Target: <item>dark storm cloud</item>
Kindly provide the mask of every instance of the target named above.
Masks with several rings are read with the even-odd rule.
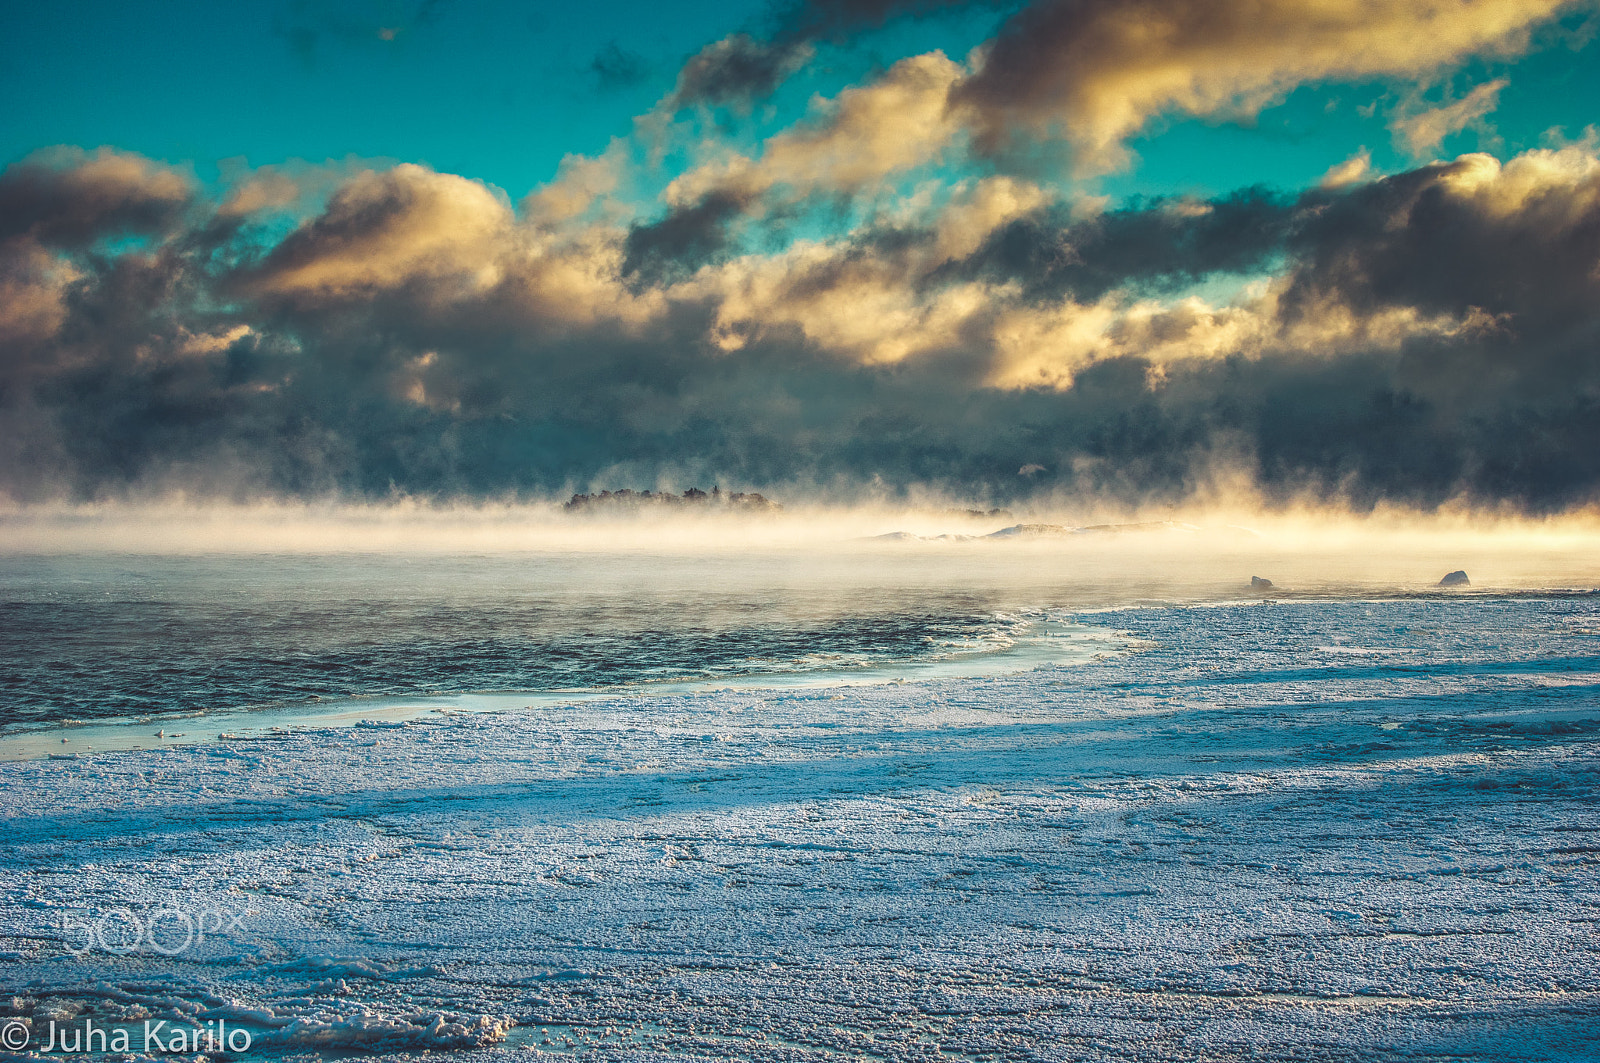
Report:
[[[1172,200],[1137,205],[1077,221],[1058,208],[1034,213],[1001,226],[971,255],[940,270],[941,278],[979,278],[1019,282],[1032,298],[1057,299],[1066,296],[1092,301],[1111,291],[1129,286],[1168,291],[1219,272],[1245,273],[1261,269],[1272,256],[1282,251],[1297,214],[1293,201],[1266,189],[1252,188],[1208,201]]]
[[[1459,314],[1473,308],[1504,319],[1508,329],[1531,338],[1590,324],[1600,297],[1600,276],[1594,271],[1600,242],[1600,199],[1593,174],[1559,171],[1556,156],[1545,153],[1524,157],[1505,170],[1490,157],[1479,155],[1431,165],[1322,200],[1316,195],[1291,245],[1299,265],[1289,297],[1292,302],[1314,302],[1331,292],[1362,313],[1393,306],[1413,306],[1425,311]]]
[[[762,34],[736,34],[704,48],[685,64],[668,104],[670,109],[696,105],[744,105],[765,99],[804,64],[815,42],[843,43],[858,34],[904,18],[919,18],[967,9],[1012,6],[1001,1],[973,3],[968,0],[809,0],[778,7],[768,31]]]
[[[883,226],[859,232],[844,253],[793,272],[793,286],[800,291],[824,291],[854,284],[864,263],[892,263],[904,271],[908,283],[932,295],[956,283],[973,282],[1015,286],[1029,302],[1048,304],[1067,299],[1091,303],[1109,294],[1167,295],[1217,274],[1259,274],[1270,271],[1287,252],[1290,239],[1308,210],[1316,210],[1321,200],[1302,202],[1265,188],[1247,188],[1210,200],[1158,199],[1080,219],[1058,204],[1032,211],[996,227],[975,250],[919,270],[938,243],[938,233],[930,228]]]
[[[737,34],[707,46],[687,61],[679,74],[677,84],[668,104],[670,110],[697,105],[747,104],[767,97],[804,62],[807,52],[805,40],[763,41],[746,34]]]
[[[656,222],[632,226],[626,239],[622,275],[641,284],[658,285],[681,279],[701,266],[713,261],[730,248],[729,226],[748,206],[748,199],[728,192],[715,191],[693,204],[674,208]]]
[[[146,234],[164,231],[178,223],[190,202],[192,190],[185,177],[140,157],[107,151],[87,153],[78,149],[62,148],[40,152],[8,168],[0,178],[0,241],[25,235],[52,246],[82,247],[104,237],[122,234]]]
[[[717,330],[723,307],[764,287],[735,260],[684,283],[631,291],[618,277],[714,254],[729,205],[533,254],[503,202],[477,183],[412,167],[354,177],[323,213],[261,258],[217,256],[189,237],[209,224],[203,208],[166,189],[160,168],[130,167],[113,195],[93,161],[0,176],[5,252],[21,263],[0,306],[0,486],[14,498],[90,498],[173,486],[213,496],[421,493],[452,497],[712,481],[780,493],[926,490],[999,503],[1055,491],[1138,502],[1183,500],[1220,471],[1244,470],[1268,496],[1339,495],[1361,506],[1389,500],[1430,506],[1457,497],[1545,510],[1593,499],[1600,488],[1600,161],[1577,149],[1497,163],[1482,156],[1291,200],[1253,189],[1207,203],[1163,202],[1077,221],[1037,212],[932,274],[909,267],[931,238],[887,231],[814,261],[783,299],[850,298],[885,277],[905,276],[931,302],[979,283],[994,301],[1020,281],[1034,285],[1008,312],[1043,315],[1087,301],[1127,299],[1218,270],[1274,272],[1275,296],[1238,309],[1264,337],[1254,347],[1172,355],[1131,350],[1073,366],[1070,388],[992,385],[1000,348],[982,313],[950,331],[941,349],[873,365],[778,315],[731,347]],[[869,298],[845,323],[894,338],[904,326]],[[96,251],[98,240],[138,225],[158,235],[135,253]]]

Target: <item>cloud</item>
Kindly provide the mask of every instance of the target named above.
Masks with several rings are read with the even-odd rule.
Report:
[[[217,224],[224,228],[263,223],[269,220],[297,220],[317,211],[329,198],[355,176],[394,165],[392,161],[351,156],[341,160],[328,160],[317,163],[294,159],[278,164],[251,167],[243,157],[221,160],[218,165],[222,201],[215,214]]]
[[[708,45],[686,62],[679,74],[675,88],[663,108],[670,113],[692,105],[744,105],[770,96],[780,84],[802,66],[811,55],[811,47],[803,40],[772,42],[759,40],[747,34],[735,34]]]
[[[520,205],[521,210],[540,225],[561,225],[585,215],[598,205],[603,205],[619,188],[628,164],[628,144],[620,138],[613,138],[606,151],[597,156],[567,155],[562,160],[556,178],[527,196]]]
[[[485,185],[458,176],[436,173],[410,163],[388,171],[360,173],[336,192],[321,215],[296,229],[245,277],[250,290],[311,300],[344,297],[362,291],[395,286],[412,278],[427,277],[437,284],[453,282],[484,288],[500,277],[495,243],[509,228],[513,215],[509,205]]]
[[[949,91],[961,75],[961,68],[938,51],[903,59],[868,84],[847,88],[831,99],[813,99],[808,120],[766,139],[757,159],[733,153],[702,164],[675,178],[667,188],[668,213],[651,223],[634,225],[629,234],[625,272],[653,284],[666,278],[679,279],[703,265],[721,259],[733,247],[732,228],[741,215],[785,207],[813,196],[845,198],[874,188],[885,179],[937,160],[961,130],[946,106]]]
[[[104,314],[108,321],[123,325],[127,319],[108,311],[84,286],[92,280],[95,259],[111,254],[111,264],[101,266],[105,283],[160,303],[172,287],[150,263],[173,260],[169,243],[182,237],[197,208],[195,184],[188,175],[140,156],[104,149],[89,153],[75,148],[52,148],[31,155],[0,173],[0,366],[0,393],[9,385],[25,387],[56,362],[80,362],[89,356],[70,341],[74,323],[85,315]],[[120,338],[125,347],[138,339],[136,335]],[[124,246],[119,254],[109,248],[118,241]]]
[[[1398,144],[1414,157],[1424,156],[1438,147],[1446,137],[1476,122],[1497,107],[1499,94],[1509,83],[1508,79],[1502,78],[1475,87],[1463,98],[1447,105],[1398,115],[1391,121],[1390,128]]]
[[[287,208],[296,204],[302,197],[302,187],[290,175],[276,168],[263,168],[235,185],[219,208],[219,214],[226,216],[243,217],[270,210]]]
[[[1137,502],[1176,501],[1242,475],[1269,499],[1323,492],[1364,504],[1470,499],[1542,511],[1594,500],[1600,480],[1600,163],[1591,144],[1496,159],[1476,154],[1354,184],[1146,202],[1107,212],[998,174],[911,199],[847,232],[771,250],[723,248],[700,265],[678,237],[581,212],[554,224],[538,192],[519,213],[484,184],[411,166],[352,174],[306,222],[266,249],[210,243],[222,206],[148,161],[83,155],[6,171],[2,283],[15,286],[0,328],[0,486],[13,499],[94,498],[177,488],[207,496],[385,496],[393,490],[456,497],[714,482],[784,494],[928,491],[995,503],[1054,496]],[[623,272],[652,239],[666,265],[649,285],[630,286]],[[1191,286],[1224,274],[1240,279],[1233,298],[1202,297]],[[136,224],[153,237],[133,247],[104,241]]]
[[[803,0],[775,8],[773,24],[765,35],[735,34],[707,46],[684,64],[675,89],[666,102],[668,112],[695,105],[734,105],[744,107],[773,95],[777,88],[811,59],[817,41],[842,43],[864,30],[874,29],[903,18],[919,18],[978,7],[967,0]]]
[[[1227,116],[1252,114],[1298,85],[1331,80],[1426,79],[1475,55],[1525,51],[1532,28],[1577,5],[1559,0],[1332,0],[1312,5],[1296,0],[1039,0],[1011,17],[988,47],[980,69],[956,90],[955,99],[968,109],[980,148],[994,153],[1024,135],[1064,136],[1076,149],[1079,167],[1087,171],[1111,170],[1125,162],[1124,141],[1161,115]]]
[[[53,254],[35,240],[14,238],[0,243],[0,342],[12,351],[20,350],[27,344],[47,339],[57,334],[67,315],[66,299],[72,285],[81,275],[69,259]]]
[[[731,244],[729,224],[745,210],[748,201],[734,193],[714,189],[692,204],[674,207],[662,218],[649,224],[635,225],[627,235],[622,275],[654,285],[679,280],[722,255]]]
[[[947,98],[962,75],[961,67],[937,51],[900,60],[870,84],[844,89],[833,100],[816,102],[812,122],[767,139],[760,160],[744,167],[732,167],[731,180],[761,191],[782,184],[800,192],[854,190],[934,160],[960,131],[947,109]],[[675,187],[693,187],[699,175],[692,173],[675,182]]]
[[[1372,170],[1370,151],[1363,146],[1358,152],[1329,169],[1318,183],[1318,187],[1328,189],[1342,188],[1359,182],[1367,178]]]
[[[1586,301],[1599,292],[1593,240],[1600,222],[1600,161],[1587,149],[1527,151],[1504,164],[1485,154],[1470,154],[1448,163],[1436,163],[1315,201],[1290,245],[1298,263],[1289,297],[1309,301],[1328,293],[1364,312],[1380,306],[1406,306],[1461,315],[1473,310],[1511,317],[1519,330],[1587,314]]]
[[[1387,178],[1320,205],[1289,244],[1298,266],[1283,288],[1281,311],[1287,322],[1321,315],[1334,304],[1357,320],[1371,321],[1401,313],[1456,324],[1432,341],[1411,348],[1403,379],[1425,381],[1430,394],[1456,411],[1484,417],[1489,409],[1585,402],[1600,394],[1600,319],[1594,308],[1600,304],[1600,162],[1590,150],[1572,148],[1527,152],[1504,164],[1479,153]]]
[[[1248,273],[1263,268],[1270,256],[1281,249],[1294,219],[1294,203],[1268,189],[1250,188],[1210,200],[1159,199],[1119,210],[1075,218],[1071,207],[1029,213],[996,228],[977,249],[944,267],[947,275],[1014,283],[1033,300],[1055,300],[1065,296],[1094,300],[1116,290],[1169,291],[1217,273]]]
[[[568,156],[555,179],[516,205],[486,183],[409,164],[234,171],[211,193],[182,172],[133,154],[57,149],[0,173],[0,491],[16,499],[93,498],[174,488],[221,496],[416,493],[458,497],[716,482],[778,493],[935,492],[992,504],[1043,496],[1172,502],[1241,478],[1271,499],[1309,492],[1430,506],[1461,497],[1541,511],[1597,500],[1600,466],[1600,160],[1591,141],[1499,160],[1480,154],[1376,176],[1364,150],[1308,189],[1243,188],[1220,196],[1138,199],[1119,206],[1025,180],[983,159],[1026,137],[1064,136],[1086,170],[1116,165],[1128,139],[1164,115],[1245,116],[1298,85],[1338,78],[1426,84],[1470,56],[1525,50],[1533,28],[1569,7],[1555,0],[1219,0],[1043,0],[1010,13],[996,39],[961,62],[934,51],[904,59],[809,107],[804,119],[748,148],[703,142],[645,215],[628,202],[662,178],[633,165],[641,145],[617,139],[598,157]],[[743,106],[770,93],[819,46],[892,21],[954,8],[941,0],[820,0],[778,9],[767,33],[729,36],[696,54],[641,131],[686,106]],[[1490,112],[1503,80],[1445,106],[1395,119],[1404,142],[1426,145]],[[615,48],[598,55],[590,73],[610,85],[631,77],[631,57]]]
[[[183,174],[137,155],[104,149],[92,153],[66,147],[39,151],[7,169],[0,179],[0,240],[26,236],[48,246],[81,247],[101,238],[122,234],[159,234],[178,225],[194,193],[192,182]]]
[[[588,64],[588,71],[595,80],[597,87],[603,91],[613,91],[630,88],[643,82],[649,76],[649,66],[643,56],[621,47],[616,41],[612,41],[598,51]]]

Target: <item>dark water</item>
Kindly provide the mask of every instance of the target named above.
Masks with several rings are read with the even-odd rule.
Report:
[[[0,558],[0,725],[272,705],[364,695],[436,695],[474,691],[607,687],[652,680],[728,678],[922,660],[1005,640],[1007,623],[981,594],[903,589],[858,570],[845,578],[776,560],[569,557],[396,558],[392,557]]]

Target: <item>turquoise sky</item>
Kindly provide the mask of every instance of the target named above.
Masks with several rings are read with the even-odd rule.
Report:
[[[703,45],[737,31],[761,32],[773,23],[769,6],[755,2],[605,0],[584,4],[351,0],[322,4],[281,0],[139,3],[67,0],[52,5],[11,5],[0,50],[0,91],[10,104],[0,131],[0,156],[7,164],[48,145],[110,146],[193,167],[204,180],[221,160],[244,158],[250,165],[349,158],[416,162],[494,183],[515,199],[551,178],[564,154],[596,154],[669,91],[683,61]],[[1306,84],[1248,121],[1160,117],[1131,142],[1133,166],[1079,185],[1117,197],[1182,192],[1212,193],[1259,183],[1292,189],[1313,182],[1332,165],[1365,147],[1381,172],[1413,164],[1385,127],[1404,90],[1373,84]],[[1501,76],[1510,78],[1496,109],[1483,120],[1444,139],[1439,155],[1486,149],[1503,157],[1561,135],[1575,139],[1600,116],[1600,51],[1580,34],[1547,43],[1514,60],[1477,59],[1426,91],[1440,99]],[[751,114],[730,116],[724,134],[737,144],[799,116],[812,93],[830,94],[900,57],[939,46],[957,59],[991,34],[1002,13],[980,6],[928,20],[902,20],[839,45],[824,44],[812,65]],[[1065,180],[1049,153],[1030,164],[1032,178]]]

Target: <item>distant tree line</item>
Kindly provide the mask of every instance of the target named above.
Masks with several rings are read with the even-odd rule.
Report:
[[[564,511],[575,512],[594,510],[653,507],[718,507],[746,512],[775,512],[781,510],[782,506],[758,493],[723,492],[715,485],[709,493],[698,488],[690,488],[680,495],[669,492],[635,491],[628,489],[613,491],[607,490],[594,494],[575,494],[563,507]]]

